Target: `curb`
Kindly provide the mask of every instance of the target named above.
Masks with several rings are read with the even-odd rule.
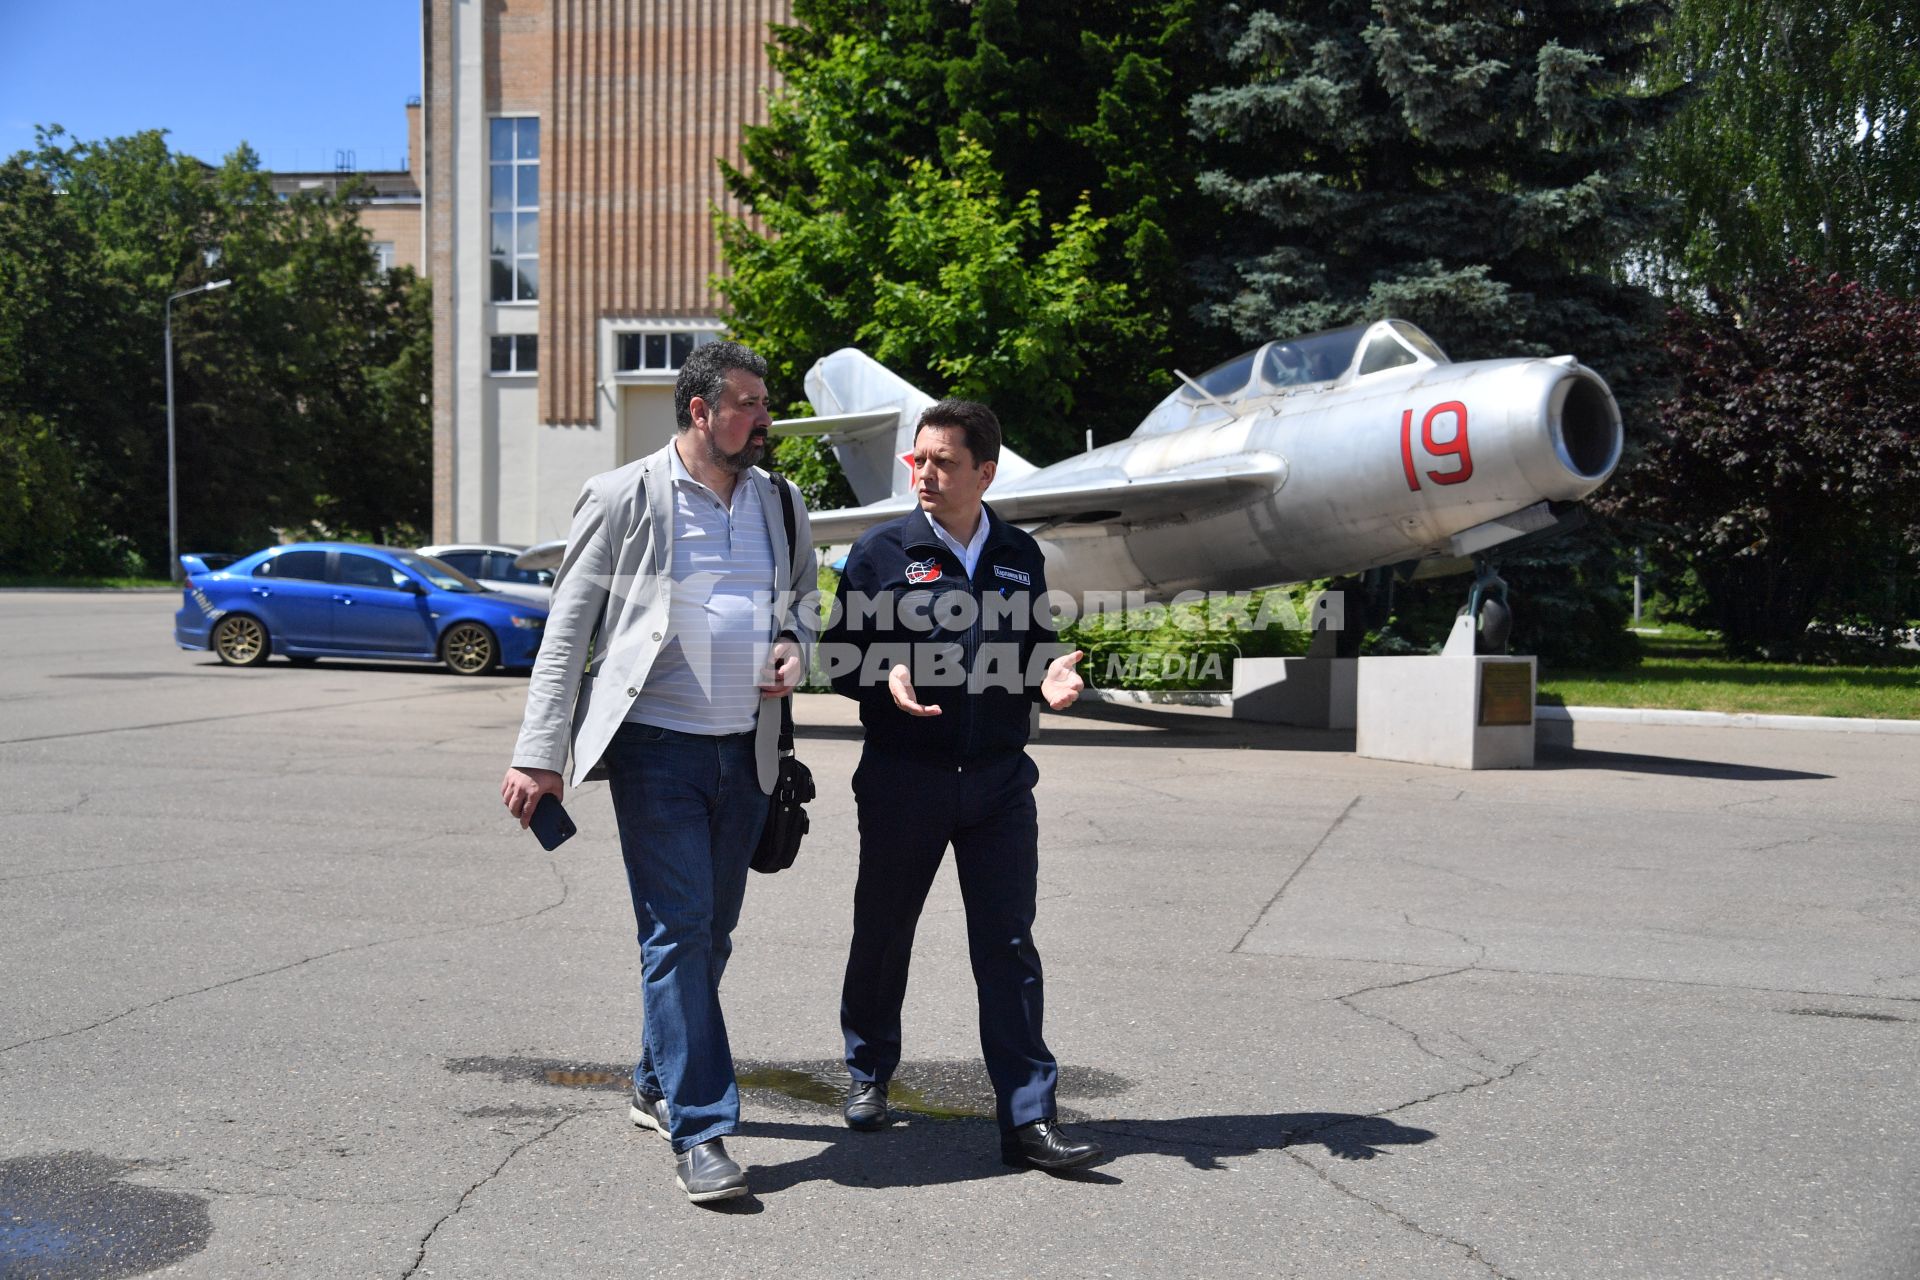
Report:
[[[1584,723],[1615,723],[1683,727],[1748,728],[1776,730],[1920,735],[1920,720],[1825,717],[1751,713],[1727,713],[1641,708],[1628,708],[1537,705],[1536,720]]]
[[[1752,713],[1728,713],[1663,709],[1541,705],[1535,707],[1536,723],[1613,723],[1676,727],[1736,728],[1798,731],[1920,735],[1920,720],[1823,717]],[[1089,701],[1131,705],[1232,706],[1233,695],[1223,692],[1100,689],[1088,687],[1080,696]]]

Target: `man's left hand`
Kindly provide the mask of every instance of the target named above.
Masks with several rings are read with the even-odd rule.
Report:
[[[1049,707],[1055,711],[1064,710],[1074,704],[1084,687],[1084,680],[1074,669],[1076,664],[1085,657],[1084,651],[1077,650],[1056,658],[1049,666],[1041,685],[1041,692]]]
[[[773,645],[762,673],[762,681],[758,686],[763,698],[777,698],[787,696],[797,688],[805,675],[799,645],[791,639],[782,638]]]

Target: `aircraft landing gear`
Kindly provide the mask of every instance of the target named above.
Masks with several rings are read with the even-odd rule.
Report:
[[[1508,586],[1488,560],[1475,558],[1475,580],[1470,592],[1466,613],[1474,620],[1474,654],[1503,655],[1507,653],[1512,624],[1512,612],[1508,600]]]

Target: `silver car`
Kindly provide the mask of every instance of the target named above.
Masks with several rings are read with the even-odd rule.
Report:
[[[511,545],[459,543],[424,546],[417,549],[419,554],[435,558],[475,579],[492,592],[546,606],[550,605],[553,574],[552,569],[525,569],[516,567],[514,562],[525,548]]]

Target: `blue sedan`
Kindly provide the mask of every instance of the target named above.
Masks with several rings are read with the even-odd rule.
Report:
[[[224,664],[257,667],[276,652],[299,664],[327,657],[443,662],[458,675],[482,675],[497,666],[531,667],[547,617],[546,608],[490,591],[471,578],[434,559],[401,549],[351,543],[299,543],[266,549],[214,571],[193,555],[180,557],[188,576],[182,606],[176,615],[175,641],[184,649],[212,650]]]

